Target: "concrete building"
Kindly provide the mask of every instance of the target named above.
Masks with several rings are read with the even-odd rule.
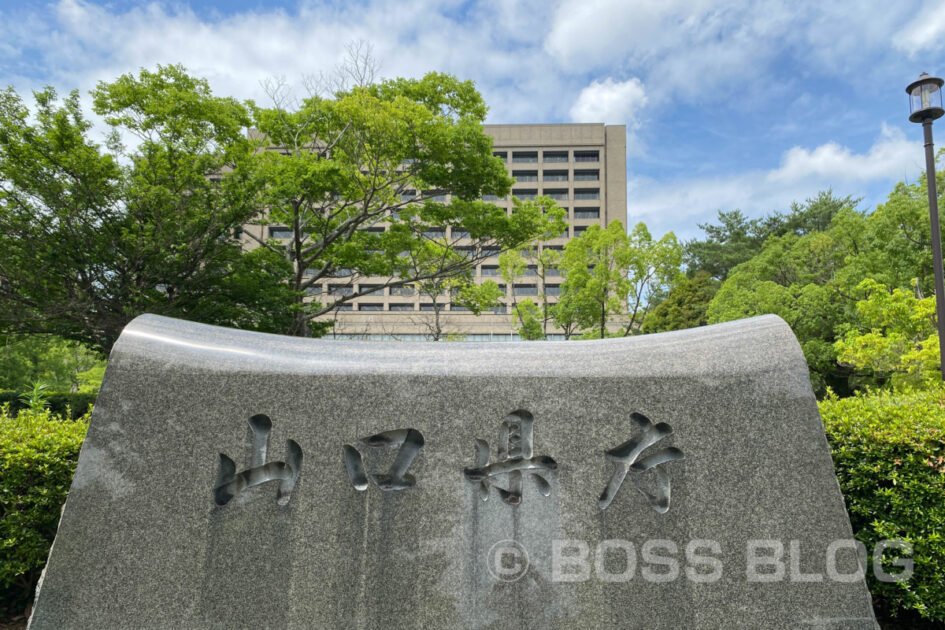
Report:
[[[511,194],[523,200],[541,194],[551,197],[567,210],[568,228],[560,237],[541,243],[540,248],[562,249],[567,242],[594,224],[605,226],[615,220],[626,222],[627,195],[626,176],[626,127],[622,125],[587,124],[521,124],[517,125],[485,125],[485,132],[494,138],[494,153],[505,161],[510,174],[516,179]],[[434,313],[431,299],[417,295],[409,286],[379,291],[353,300],[334,313],[334,337],[341,338],[420,340],[428,338]],[[499,273],[497,256],[482,261],[476,268],[476,282],[493,279],[507,292],[506,304],[477,316],[443,298],[447,305],[440,315],[440,324],[444,335],[460,335],[469,340],[507,340],[516,338],[512,319],[507,306],[516,297],[534,296],[542,291],[553,304],[561,282],[561,277],[547,277],[544,285],[531,269],[511,287],[505,287]],[[316,293],[329,293],[354,289],[338,278],[317,288]],[[511,211],[511,199],[485,199]],[[385,283],[383,278],[359,278],[358,283],[368,285]]]

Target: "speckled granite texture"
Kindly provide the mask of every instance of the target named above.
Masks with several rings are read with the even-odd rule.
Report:
[[[304,340],[230,330],[144,315],[128,325],[112,353],[29,629],[136,628],[592,629],[596,628],[872,630],[876,628],[864,579],[838,581],[827,576],[827,545],[852,536],[800,347],[783,320],[770,316],[688,331],[617,340],[531,343],[395,343]],[[784,578],[749,580],[748,541],[770,539],[784,545]],[[632,443],[608,460],[604,452],[645,434],[645,424],[635,413],[650,419],[655,443],[634,457]],[[621,465],[628,475],[606,510],[598,499]],[[359,461],[368,480],[366,491],[354,488],[342,457],[347,443],[355,477]],[[700,539],[719,545],[696,553],[714,557],[719,571],[685,552]],[[856,555],[846,550],[838,554],[837,572],[856,573]],[[501,540],[528,555],[489,554]],[[516,410],[518,420],[500,437],[503,422]],[[392,443],[388,448],[357,442],[378,433],[375,444]],[[680,577],[661,581],[658,574],[672,573],[674,561]],[[517,506],[515,473],[517,467],[522,490]]]

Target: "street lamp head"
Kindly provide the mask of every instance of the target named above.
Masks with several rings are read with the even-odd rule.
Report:
[[[910,97],[910,112],[909,121],[917,123],[934,120],[942,116],[945,112],[943,108],[941,88],[945,82],[939,78],[930,76],[923,72],[919,78],[908,86],[906,90]]]

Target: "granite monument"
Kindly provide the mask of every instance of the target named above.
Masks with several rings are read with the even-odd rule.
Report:
[[[708,628],[860,630],[876,629],[859,550],[852,535],[800,347],[787,325],[774,315],[674,333],[600,341],[491,344],[364,342],[295,339],[219,328],[144,315],[128,325],[114,348],[30,622],[30,630],[77,628],[258,628],[469,629]]]

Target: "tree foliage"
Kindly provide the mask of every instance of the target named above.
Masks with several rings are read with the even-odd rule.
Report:
[[[656,241],[643,223],[637,223],[628,235],[620,221],[614,221],[605,228],[593,224],[584,233],[568,242],[560,262],[565,277],[558,303],[554,308],[554,320],[560,327],[575,325],[583,330],[583,338],[602,338],[613,335],[637,334],[648,311],[668,290],[681,271],[682,249],[671,231]]]
[[[432,72],[420,79],[395,79],[349,89],[327,97],[313,95],[293,106],[282,92],[274,92],[272,108],[253,107],[253,121],[262,143],[279,150],[256,152],[252,175],[259,183],[258,206],[267,209],[260,222],[289,227],[287,243],[252,235],[259,247],[278,253],[287,252],[293,268],[286,280],[299,298],[291,333],[309,335],[316,320],[344,303],[376,290],[462,276],[482,260],[505,250],[526,246],[563,229],[563,219],[541,200],[516,203],[512,213],[480,200],[484,195],[506,196],[512,183],[501,160],[492,155],[492,142],[481,127],[488,109],[471,82]],[[352,287],[343,295],[329,295],[318,301],[302,302],[303,293],[330,278]],[[416,259],[431,240],[460,255],[424,256],[420,265]],[[360,288],[362,279],[370,279],[371,289]]]
[[[749,219],[739,210],[718,211],[718,224],[697,224],[707,234],[704,239],[692,239],[685,244],[685,262],[690,276],[700,271],[705,271],[718,280],[724,280],[732,269],[759,254],[768,238],[790,234],[800,236],[828,229],[834,216],[843,210],[855,208],[859,200],[849,197],[836,197],[831,190],[819,192],[815,197],[809,198],[803,203],[794,202],[787,213],[773,212],[761,218]]]
[[[854,322],[846,334],[835,343],[838,361],[882,382],[890,380],[897,389],[906,386],[919,386],[941,379],[939,368],[939,340],[935,325],[935,298],[917,298],[915,292],[896,288],[892,290],[869,277],[857,287],[865,297],[857,302]]]
[[[593,224],[583,234],[567,242],[562,259],[562,269],[566,275],[562,287],[562,294],[566,296],[568,307],[573,309],[575,322],[585,331],[584,336],[588,338],[605,338],[609,334],[607,325],[621,312],[630,290],[630,285],[627,274],[632,257],[623,223],[615,220],[605,228]]]
[[[96,384],[100,382],[105,363],[102,357],[79,343],[48,335],[28,335],[18,336],[6,335],[0,337],[0,390],[24,391],[36,383],[44,383],[54,392],[75,392],[97,389]]]
[[[851,207],[852,198],[837,199],[826,192],[778,222],[795,227],[779,236],[769,236],[757,255],[731,270],[707,309],[710,323],[769,313],[777,314],[790,324],[798,337],[811,368],[814,387],[821,395],[829,386],[842,393],[867,385],[907,376],[906,380],[916,381],[938,364],[937,348],[933,356],[928,334],[917,333],[913,328],[926,317],[920,314],[922,297],[930,293],[933,282],[925,182],[924,177],[914,184],[898,183],[886,201],[869,214]],[[831,217],[826,229],[818,230],[827,216]],[[898,361],[892,356],[901,351]]]
[[[700,271],[691,277],[683,276],[676,279],[664,299],[649,312],[643,322],[643,333],[652,333],[693,328],[708,324],[708,306],[718,289],[719,283],[707,271]]]
[[[140,313],[149,312],[256,330],[280,330],[291,320],[293,301],[282,280],[284,260],[261,253],[245,257],[230,234],[256,211],[251,183],[234,170],[253,153],[242,131],[249,120],[246,110],[233,100],[213,96],[205,81],[192,78],[179,66],[159,66],[157,70],[123,76],[111,83],[100,83],[93,93],[94,109],[114,129],[105,148],[89,139],[91,125],[82,112],[77,91],[60,101],[51,87],[36,93],[32,113],[12,89],[0,93],[0,332],[56,334],[107,354],[125,324]],[[135,141],[131,150],[121,144],[121,133]]]

